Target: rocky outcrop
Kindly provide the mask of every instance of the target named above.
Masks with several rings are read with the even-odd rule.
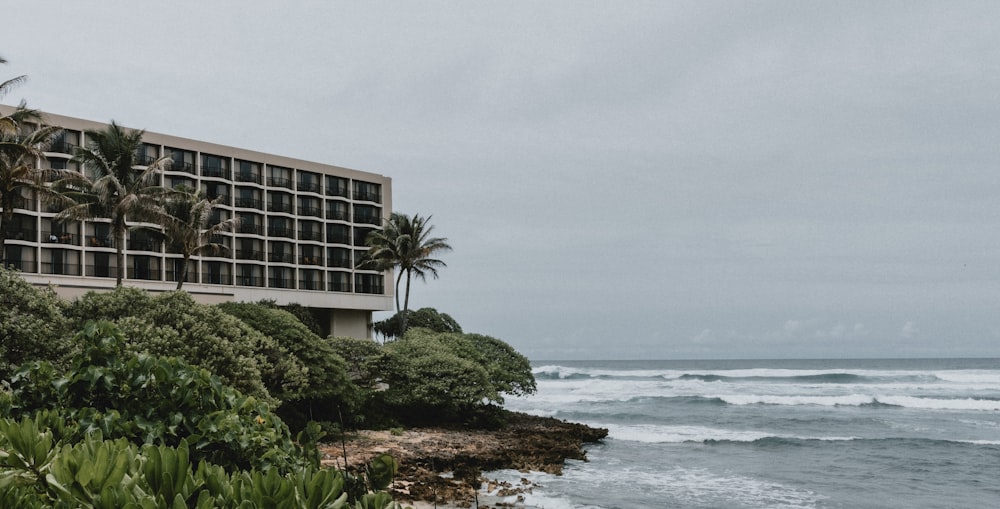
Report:
[[[347,435],[343,443],[331,443],[322,447],[324,463],[344,469],[345,449],[348,470],[357,470],[378,454],[389,453],[400,462],[399,474],[390,491],[401,500],[448,501],[460,505],[472,501],[483,481],[481,472],[504,469],[561,473],[565,459],[586,460],[583,444],[600,441],[607,436],[607,430],[554,419],[511,413],[504,428],[496,430],[453,430],[429,428],[400,431],[363,431]]]

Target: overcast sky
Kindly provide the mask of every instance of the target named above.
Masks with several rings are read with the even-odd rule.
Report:
[[[454,316],[466,330],[501,337],[534,360],[559,359],[1000,356],[1000,2],[765,2],[489,2],[39,1],[7,2],[0,38],[0,79],[27,73],[29,81],[4,99],[56,113],[364,170],[391,176],[395,211],[428,215],[454,248],[439,279],[413,287],[411,307],[431,306]]]

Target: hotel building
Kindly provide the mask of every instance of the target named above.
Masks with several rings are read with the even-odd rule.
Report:
[[[160,134],[146,131],[139,161],[148,163],[164,155],[173,160],[161,174],[161,185],[171,188],[183,185],[204,191],[210,198],[223,197],[213,214],[216,222],[237,216],[241,221],[235,231],[220,234],[213,240],[228,247],[215,255],[193,256],[183,288],[200,302],[275,300],[280,305],[297,303],[311,308],[331,335],[372,338],[372,312],[393,310],[392,286],[384,283],[388,274],[354,267],[367,250],[364,240],[369,232],[380,227],[391,211],[391,179],[382,175]],[[169,245],[139,230],[129,230],[125,248],[125,267],[118,267],[108,220],[57,222],[58,207],[25,193],[21,198],[7,227],[6,263],[20,269],[27,282],[52,287],[62,296],[70,299],[92,290],[114,289],[119,269],[124,272],[124,284],[157,292],[172,291],[182,271],[180,254],[172,252]],[[85,131],[106,128],[106,124],[46,113],[44,122],[64,129],[38,164],[43,168],[81,170],[72,157],[75,147],[87,144]],[[8,114],[14,109],[0,104],[0,114]]]

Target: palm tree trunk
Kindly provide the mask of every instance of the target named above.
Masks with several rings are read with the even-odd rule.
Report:
[[[186,280],[188,272],[189,259],[189,255],[185,254],[183,257],[182,268],[181,273],[178,279],[176,290],[181,290],[183,284]]]
[[[401,319],[401,330],[400,332],[401,336],[405,334],[407,328],[407,324],[408,306],[411,282],[411,272],[408,270],[406,270],[406,290],[404,302],[404,306]]]
[[[399,297],[400,299],[400,286],[404,272],[401,268],[399,274],[396,279],[395,292],[395,299],[397,315],[401,311],[400,302]]]
[[[3,212],[0,216],[0,267],[6,268],[6,249],[5,245],[7,233],[8,221],[8,211],[11,211],[11,217],[13,214],[9,204],[5,203],[3,205]]]
[[[125,270],[125,256],[124,252],[125,246],[125,238],[126,228],[124,218],[119,219],[121,220],[115,220],[115,225],[114,223],[117,261],[117,273],[116,287],[122,287]]]

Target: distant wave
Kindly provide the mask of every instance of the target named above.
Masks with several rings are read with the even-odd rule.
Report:
[[[863,371],[858,372],[819,370],[755,369],[744,369],[697,372],[669,370],[621,370],[563,366],[559,365],[545,365],[533,369],[534,376],[540,380],[585,380],[589,379],[610,380],[652,380],[718,382],[734,383],[747,382],[770,383],[848,384],[905,383],[935,383],[944,381],[956,383],[992,383],[1000,384],[1000,374],[956,372],[914,372]]]
[[[805,436],[776,434],[764,431],[721,429],[697,426],[631,425],[600,425],[609,429],[609,439],[645,443],[703,443],[708,444],[741,443],[764,447],[803,446],[811,443],[832,442],[860,442],[911,441],[925,443],[948,443],[995,446],[1000,446],[1000,440],[952,440],[924,438],[885,437],[879,438],[867,438],[855,436]]]
[[[958,399],[926,398],[911,396],[874,396],[862,394],[858,394],[835,396],[795,396],[751,395],[726,395],[708,396],[712,398],[717,398],[731,405],[753,405],[757,404],[795,406],[805,405],[828,406],[891,406],[895,407],[942,410],[1000,411],[1000,401],[989,399],[978,399],[972,398]]]
[[[869,377],[847,373],[825,373],[821,374],[803,375],[781,377],[767,376],[751,376],[735,377],[712,374],[685,374],[676,378],[680,380],[697,380],[709,382],[721,381],[726,382],[744,382],[748,381],[767,382],[795,382],[818,383],[867,383],[885,381],[883,377]]]

